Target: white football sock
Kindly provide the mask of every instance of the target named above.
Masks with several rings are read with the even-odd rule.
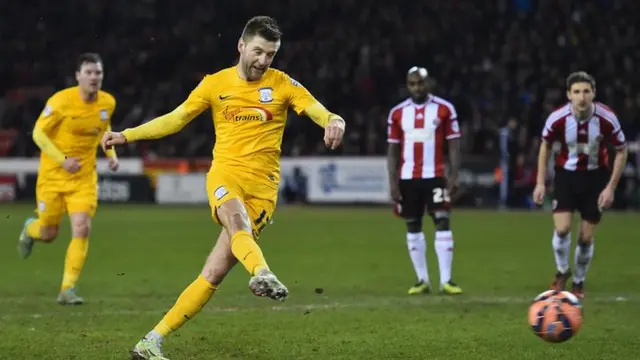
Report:
[[[436,231],[435,236],[435,247],[439,263],[440,281],[441,284],[445,284],[451,280],[451,274],[453,255],[454,242],[453,240],[452,231]]]
[[[580,283],[585,281],[587,271],[594,253],[594,243],[593,238],[591,243],[584,244],[578,243],[575,252],[575,273],[573,277],[573,283]]]
[[[566,273],[569,269],[570,246],[571,244],[571,234],[569,233],[563,237],[560,237],[557,232],[554,231],[552,242],[557,269],[560,273]]]
[[[424,235],[421,231],[420,233],[407,233],[406,237],[407,241],[407,245],[414,269],[416,273],[418,280],[425,283],[429,283],[429,279],[428,275],[427,266],[426,253],[427,249]]]

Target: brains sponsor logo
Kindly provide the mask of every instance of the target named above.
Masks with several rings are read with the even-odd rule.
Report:
[[[268,110],[262,107],[244,107],[232,109],[228,107],[223,111],[224,118],[228,121],[238,122],[251,121],[259,121],[264,122],[273,120],[273,114]]]

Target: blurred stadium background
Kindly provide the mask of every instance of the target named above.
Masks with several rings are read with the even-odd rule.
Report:
[[[550,213],[497,212],[491,209],[534,209],[529,198],[535,182],[536,160],[542,125],[551,110],[565,101],[564,79],[571,71],[584,70],[593,74],[598,82],[597,99],[611,106],[618,114],[632,151],[616,196],[615,209],[636,211],[640,209],[640,91],[639,2],[632,0],[429,0],[415,2],[338,0],[202,1],[143,0],[41,1],[1,2],[0,11],[0,203],[8,221],[0,221],[3,243],[0,270],[15,274],[0,291],[0,317],[5,323],[0,353],[15,358],[119,358],[150,327],[197,272],[218,230],[210,224],[204,181],[215,139],[209,111],[201,115],[180,133],[160,141],[136,143],[119,149],[121,172],[109,174],[104,163],[99,163],[101,204],[95,223],[89,260],[82,282],[90,303],[80,311],[54,308],[49,295],[55,293],[68,231],[51,248],[43,249],[26,265],[14,258],[11,247],[34,204],[38,149],[31,139],[31,130],[48,97],[60,88],[74,85],[74,67],[77,54],[93,50],[103,57],[105,68],[104,88],[119,101],[112,123],[115,130],[136,126],[175,108],[204,75],[235,63],[237,39],[247,18],[261,13],[276,17],[285,32],[282,48],[273,65],[295,77],[329,108],[345,117],[348,125],[344,147],[330,154],[322,143],[322,130],[291,111],[283,143],[281,202],[265,251],[291,282],[294,312],[327,310],[322,319],[305,325],[290,312],[263,317],[277,338],[293,338],[285,347],[263,333],[246,343],[220,339],[223,325],[236,340],[244,333],[240,324],[261,312],[213,312],[220,305],[261,310],[271,309],[245,292],[245,275],[236,270],[225,291],[234,295],[209,305],[216,324],[197,317],[167,351],[189,358],[207,358],[202,352],[219,350],[220,359],[418,358],[428,352],[430,358],[533,359],[554,355],[574,359],[636,358],[638,327],[627,320],[638,315],[638,290],[633,280],[640,270],[632,255],[639,250],[636,241],[621,241],[638,232],[637,214],[607,213],[592,273],[593,301],[583,335],[565,347],[547,347],[529,333],[524,319],[527,301],[545,288],[553,273]],[[463,135],[461,180],[465,191],[456,206],[485,209],[458,212],[452,223],[458,244],[453,273],[470,296],[459,302],[423,300],[435,313],[403,295],[414,279],[404,243],[403,224],[392,217],[386,173],[386,118],[390,108],[406,97],[405,72],[413,65],[425,66],[438,87],[435,93],[456,105]],[[92,345],[49,347],[47,341],[56,341],[57,328],[66,330],[63,336],[72,345],[89,335],[118,347],[114,353]],[[22,339],[32,327],[45,341],[25,351]],[[357,209],[316,208],[320,204],[365,204]],[[368,250],[357,263],[346,255],[364,247]],[[217,346],[200,341],[214,332]],[[313,288],[327,285],[326,295],[313,294]],[[416,315],[438,326],[415,323]],[[316,337],[306,337],[306,328],[317,332]],[[49,319],[45,326],[34,313]],[[379,330],[363,333],[369,324]]]
[[[630,142],[640,141],[639,49],[636,42],[638,3],[631,1],[575,1],[491,0],[480,6],[471,1],[429,1],[406,4],[347,1],[235,1],[233,5],[214,1],[185,6],[175,1],[97,1],[66,6],[41,1],[35,11],[26,3],[13,3],[2,11],[8,20],[0,24],[3,35],[3,54],[0,60],[0,155],[3,159],[27,159],[31,165],[39,152],[29,134],[46,100],[55,90],[74,84],[74,58],[83,51],[96,51],[104,57],[106,76],[104,88],[116,96],[119,104],[113,121],[116,130],[134,126],[174,109],[205,74],[233,64],[236,58],[235,43],[246,19],[259,12],[277,16],[287,36],[274,64],[305,84],[322,102],[348,119],[349,129],[344,147],[331,155],[321,143],[322,133],[313,123],[291,112],[283,144],[284,174],[292,194],[300,192],[318,202],[332,192],[336,201],[370,197],[374,203],[386,200],[385,171],[377,160],[367,163],[380,169],[366,173],[367,193],[356,195],[362,188],[351,186],[364,178],[341,173],[342,158],[376,159],[386,152],[386,119],[389,109],[407,95],[404,86],[406,70],[413,65],[424,65],[438,85],[437,94],[453,102],[457,108],[463,133],[464,181],[471,190],[464,205],[531,207],[526,198],[534,180],[535,160],[542,124],[550,111],[566,100],[563,82],[568,72],[583,69],[595,75],[598,82],[598,99],[610,105],[618,114]],[[208,111],[178,134],[166,140],[132,145],[119,151],[121,157],[150,173],[162,170],[206,171],[215,139]],[[638,208],[640,204],[636,167],[640,152],[633,152],[615,207]],[[315,181],[316,163],[321,169],[337,163],[336,173]],[[299,166],[308,181],[305,192],[301,179],[295,177],[290,165]],[[331,161],[303,160],[310,156],[329,156]],[[504,178],[510,191],[500,193],[498,184]],[[133,192],[128,200],[147,201]],[[0,167],[4,173],[11,173],[11,165]],[[66,16],[74,21],[58,21]]]

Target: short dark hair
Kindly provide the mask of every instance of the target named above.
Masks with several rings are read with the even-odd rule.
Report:
[[[574,84],[581,83],[587,83],[591,85],[592,90],[595,90],[596,84],[594,77],[586,72],[582,71],[572,73],[567,77],[566,82],[566,87],[568,92]]]
[[[271,17],[267,16],[255,16],[248,21],[245,26],[242,35],[243,40],[247,41],[257,35],[265,39],[265,40],[275,42],[281,40],[282,33],[275,19]]]
[[[89,64],[93,64],[102,63],[102,60],[99,54],[95,53],[93,53],[87,52],[89,53],[84,53],[79,55],[76,64],[76,71],[80,71],[83,65],[89,63]]]

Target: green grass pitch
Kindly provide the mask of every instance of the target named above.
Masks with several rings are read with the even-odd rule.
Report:
[[[640,216],[636,213],[607,213],[597,233],[595,256],[586,282],[585,321],[580,333],[565,344],[547,344],[534,335],[527,324],[526,313],[531,299],[547,287],[555,270],[551,247],[552,221],[549,213],[496,212],[467,210],[454,212],[452,223],[455,238],[454,279],[466,292],[455,299],[436,294],[414,297],[405,294],[415,277],[407,253],[403,223],[392,215],[390,209],[342,208],[280,208],[260,240],[272,268],[290,289],[290,297],[284,304],[253,296],[247,289],[248,277],[243,268],[237,266],[204,310],[165,342],[165,354],[172,359],[504,359],[515,360],[552,358],[573,359],[635,359],[640,351],[640,260]],[[69,234],[67,221],[55,244],[37,244],[29,260],[18,259],[15,245],[24,220],[34,205],[7,204],[0,207],[0,232],[2,239],[0,254],[0,359],[127,359],[129,349],[158,321],[188,283],[196,277],[220,230],[210,219],[208,207],[101,206],[94,223],[89,255],[78,289],[88,303],[79,307],[60,307],[55,303]],[[431,281],[438,279],[432,224],[425,221]]]

